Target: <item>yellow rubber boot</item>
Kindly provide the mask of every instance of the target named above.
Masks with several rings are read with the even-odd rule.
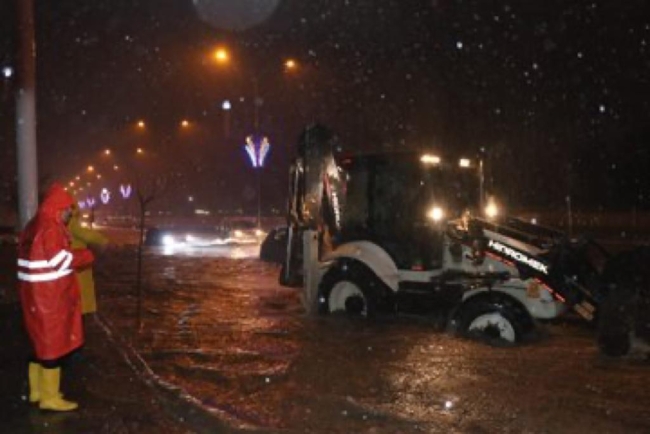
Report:
[[[28,366],[28,373],[29,395],[29,403],[38,403],[41,398],[40,386],[41,382],[41,372],[42,368],[40,364],[32,362],[30,362]]]
[[[61,368],[48,369],[43,368],[41,372],[41,399],[39,403],[39,408],[45,410],[59,411],[62,412],[76,410],[79,404],[63,399],[59,392],[61,373]]]

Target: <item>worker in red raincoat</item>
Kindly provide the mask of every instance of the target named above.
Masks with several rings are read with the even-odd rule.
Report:
[[[29,364],[30,402],[39,404],[40,409],[59,411],[70,411],[79,407],[76,403],[65,400],[60,392],[61,366],[66,357],[84,344],[79,287],[74,271],[90,265],[95,258],[89,249],[72,249],[70,235],[66,227],[74,200],[59,184],[54,184],[47,191],[35,217],[29,222],[20,236],[18,248],[18,272],[19,290],[25,326],[33,346],[34,358]]]

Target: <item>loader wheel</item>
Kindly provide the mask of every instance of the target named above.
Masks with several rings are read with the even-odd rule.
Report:
[[[516,301],[512,301],[505,297],[477,297],[476,299],[467,301],[460,309],[458,316],[458,325],[460,332],[469,337],[484,341],[492,345],[513,345],[521,341],[525,335],[534,328],[533,321],[525,310]]]
[[[319,286],[319,310],[320,314],[335,313],[345,313],[351,316],[356,316],[368,318],[376,317],[378,300],[385,290],[385,286],[371,270],[361,263],[354,261],[343,261],[332,266],[323,277]]]

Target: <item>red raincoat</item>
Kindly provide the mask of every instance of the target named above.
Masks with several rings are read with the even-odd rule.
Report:
[[[18,249],[18,272],[19,290],[25,325],[34,349],[36,357],[41,360],[52,360],[60,358],[83,345],[84,341],[81,312],[79,286],[73,269],[82,268],[92,263],[94,259],[92,252],[87,249],[72,250],[70,236],[61,216],[62,211],[72,205],[73,199],[60,185],[55,184],[48,191],[36,215],[27,225],[21,234]]]

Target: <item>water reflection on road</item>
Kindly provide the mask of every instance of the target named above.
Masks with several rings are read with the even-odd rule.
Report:
[[[260,244],[246,244],[244,245],[228,245],[204,247],[178,246],[174,246],[154,247],[150,249],[153,254],[159,253],[165,256],[194,257],[217,258],[217,257],[234,259],[255,258],[259,256]]]
[[[650,432],[650,370],[646,361],[633,360],[613,361],[601,359],[594,348],[590,331],[580,326],[550,326],[551,336],[539,342],[519,348],[493,348],[455,338],[437,329],[425,319],[397,317],[368,322],[342,317],[306,317],[300,305],[300,291],[277,285],[277,266],[259,261],[254,247],[207,250],[172,253],[148,249],[145,261],[145,322],[139,345],[142,354],[154,371],[166,380],[178,385],[205,405],[244,424],[294,432],[589,432]],[[128,254],[115,252],[103,258],[97,278],[103,294],[102,309],[127,334],[132,323],[124,319],[134,306],[129,279],[133,278]]]

